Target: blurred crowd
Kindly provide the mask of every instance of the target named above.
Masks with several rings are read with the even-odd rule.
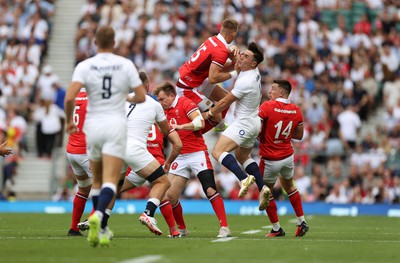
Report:
[[[62,119],[64,115],[62,97],[65,92],[60,86],[59,78],[54,74],[51,65],[43,65],[43,60],[46,55],[52,26],[52,22],[55,12],[54,1],[32,0],[0,0],[0,131],[0,142],[7,141],[7,147],[12,147],[14,154],[3,158],[3,178],[2,187],[7,196],[14,183],[13,179],[19,161],[27,151],[28,146],[26,134],[30,122],[36,127],[36,146],[39,158],[50,158],[57,136],[61,136]]]
[[[206,38],[218,33],[221,21],[225,18],[232,17],[239,21],[241,26],[234,44],[244,51],[248,42],[255,41],[265,50],[265,61],[260,67],[263,80],[263,97],[268,100],[268,91],[273,79],[289,79],[294,87],[290,99],[302,108],[307,133],[302,141],[294,141],[296,164],[295,176],[298,188],[305,202],[322,201],[333,203],[396,203],[400,202],[400,77],[400,0],[295,0],[291,1],[271,0],[195,0],[191,1],[175,0],[158,1],[154,0],[89,0],[82,6],[75,39],[77,63],[96,54],[93,35],[99,25],[112,25],[116,31],[116,53],[132,60],[138,68],[148,73],[152,87],[166,80],[176,81],[179,67],[186,61]],[[36,121],[41,125],[40,116],[33,117],[36,108],[44,106],[45,112],[63,96],[56,76],[52,73],[51,66],[41,67],[41,60],[46,51],[54,8],[51,1],[38,0],[34,1],[0,0],[0,9],[1,101],[0,122],[7,135],[11,115],[22,116],[25,121]],[[234,175],[214,162],[217,180],[225,198],[237,198],[238,182]],[[184,193],[186,198],[204,198],[201,187],[197,180],[191,180]],[[147,192],[145,188],[124,194],[121,198],[144,197]],[[283,200],[287,197],[278,184],[274,193],[276,200]],[[258,192],[255,186],[245,199],[258,199]],[[55,108],[52,121],[63,115]],[[228,90],[232,88],[232,81],[221,83]],[[255,147],[253,158],[257,159],[259,150]],[[219,134],[211,132],[206,136],[215,138]]]

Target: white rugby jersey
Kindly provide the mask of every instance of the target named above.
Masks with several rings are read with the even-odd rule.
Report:
[[[86,119],[97,118],[107,115],[123,117],[125,112],[124,106],[126,101],[126,96],[132,89],[142,85],[138,72],[132,61],[117,55],[110,53],[98,53],[97,55],[82,62],[77,65],[73,74],[72,81],[81,83],[86,87],[88,98],[88,103]]]
[[[162,105],[149,96],[147,94],[144,102],[135,104],[133,103],[126,102],[127,131],[127,136],[128,140],[134,140],[141,144],[146,145],[149,133],[152,125],[156,122],[160,122],[166,120],[166,118]]]
[[[244,71],[239,74],[237,79],[231,92],[238,99],[236,102],[236,106],[234,111],[234,115],[235,119],[254,117],[258,117],[258,111],[262,95],[261,94],[261,76],[257,67],[256,69]]]

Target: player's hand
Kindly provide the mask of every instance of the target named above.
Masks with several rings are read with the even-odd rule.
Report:
[[[164,167],[163,168],[166,173],[168,173],[170,168],[170,163],[165,162],[164,165]]]
[[[206,120],[210,118],[210,116],[207,112],[209,111],[205,112],[203,112],[201,113],[204,120]]]
[[[4,157],[5,156],[13,153],[13,152],[12,148],[6,147],[5,146],[7,143],[7,141],[6,141],[0,145],[0,155]]]
[[[71,122],[66,124],[66,131],[68,134],[72,134],[77,132],[79,131],[75,124],[71,121]]]
[[[172,123],[172,128],[176,130],[182,130],[183,129],[183,125],[173,124]]]
[[[233,57],[237,57],[239,55],[240,51],[238,47],[233,45],[234,46],[229,47],[230,54],[230,58],[232,55]],[[236,62],[236,59],[235,60]]]

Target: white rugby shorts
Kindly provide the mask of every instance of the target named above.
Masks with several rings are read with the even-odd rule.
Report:
[[[249,148],[253,147],[261,128],[261,122],[259,118],[255,118],[238,119],[232,122],[222,134],[223,135],[231,139],[241,147],[245,148]]]
[[[110,119],[94,119],[86,120],[84,126],[84,133],[86,134],[87,146],[87,152],[89,159],[99,161],[104,154],[112,156],[123,159],[125,154],[127,137],[127,130],[126,119],[122,118],[114,118]]]
[[[136,172],[142,169],[148,165],[153,161],[155,160],[154,156],[147,150],[146,144],[140,144],[136,141],[132,140],[128,140],[127,144],[125,157],[124,159],[126,163],[130,166],[132,170]]]
[[[91,178],[92,176],[92,172],[90,168],[90,162],[88,156],[85,154],[75,154],[67,153],[67,158],[75,175],[78,176],[82,176],[86,174]]]
[[[280,175],[281,176],[287,180],[293,178],[294,172],[294,156],[292,153],[292,155],[284,159],[275,161],[270,160],[266,160],[262,158],[260,160],[260,170],[262,171],[263,179],[263,180],[269,184],[275,184],[275,183]]]
[[[206,150],[200,151],[192,153],[184,154],[180,154],[171,165],[170,168],[169,173],[183,177],[189,180],[192,171],[196,176],[201,172],[205,170],[213,170],[212,164],[210,160],[208,152]]]

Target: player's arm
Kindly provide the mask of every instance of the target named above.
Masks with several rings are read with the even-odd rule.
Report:
[[[176,158],[179,155],[182,148],[182,142],[178,134],[174,129],[170,127],[167,120],[163,120],[165,121],[157,122],[157,124],[160,130],[163,134],[167,136],[167,138],[171,144],[172,148],[170,153],[164,164],[164,168],[167,172],[169,169],[170,165]]]
[[[73,133],[77,132],[78,130],[76,126],[73,121],[73,113],[75,105],[75,99],[83,85],[83,83],[73,81],[70,85],[66,92],[64,103],[65,111],[66,132],[70,134]]]
[[[205,112],[203,117],[206,119],[207,119],[218,114],[228,108],[231,104],[237,100],[238,100],[230,91],[226,96],[217,102],[215,106],[210,109],[209,111]]]
[[[292,138],[292,139],[301,140],[302,140],[304,133],[304,128],[303,123],[299,123],[301,124],[297,125],[293,133]]]
[[[200,111],[197,109],[193,111],[192,111],[189,116],[188,116],[191,121],[191,122],[180,125],[173,125],[173,128],[177,130],[190,130],[197,131],[203,129],[205,125],[205,123]]]
[[[208,78],[210,83],[213,84],[219,83],[227,80],[237,76],[238,72],[239,71],[234,70],[230,72],[225,72],[223,67],[221,67],[214,63],[211,63],[209,71],[209,75]]]
[[[145,101],[146,90],[144,86],[145,85],[141,85],[134,88],[134,96],[133,94],[129,94],[127,97],[127,101],[131,103],[140,103]]]

